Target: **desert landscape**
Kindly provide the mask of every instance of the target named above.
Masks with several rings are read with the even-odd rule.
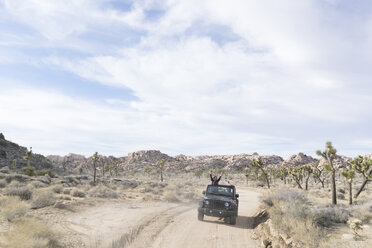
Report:
[[[0,248],[302,248],[372,248],[372,83],[372,1],[365,0],[112,0],[0,0]]]
[[[124,157],[102,156],[96,153],[89,158],[74,153],[63,157],[52,155],[45,157],[7,140],[1,133],[0,146],[0,164],[1,208],[0,243],[2,247],[180,247],[219,247],[371,247],[372,230],[370,226],[372,217],[371,192],[368,183],[356,199],[355,195],[365,180],[369,181],[372,169],[372,163],[368,155],[353,159],[335,154],[331,161],[334,167],[337,205],[332,203],[332,170],[323,155],[333,149],[329,142],[323,153],[319,151],[320,159],[300,153],[285,159],[274,155],[244,154],[229,156],[202,156],[192,157],[182,155],[171,157],[158,151],[140,151],[131,153]],[[202,221],[197,219],[197,204],[203,197],[202,192],[210,182],[209,174],[222,175],[220,184],[235,185],[240,196],[239,212],[236,225],[225,223],[221,218],[207,217]]]

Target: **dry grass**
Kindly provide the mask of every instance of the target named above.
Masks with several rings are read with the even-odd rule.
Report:
[[[164,192],[164,200],[168,201],[169,202],[179,202],[179,200],[175,191],[171,190],[168,190]]]
[[[53,248],[60,247],[58,243],[58,235],[50,228],[45,224],[33,218],[29,217],[24,217],[16,222],[10,232],[5,235],[5,243],[4,247],[21,248]]]
[[[317,224],[312,211],[309,207],[308,200],[300,191],[288,189],[279,189],[263,198],[263,202],[267,205],[270,217],[275,228],[290,237],[292,237],[294,241],[304,247],[319,247],[325,236],[325,234],[321,228]]]
[[[7,183],[5,179],[0,179],[0,188],[5,188],[7,185]]]
[[[8,197],[3,197],[0,199],[0,203],[1,209],[0,211],[1,215],[5,217],[8,221],[12,221],[17,218],[24,216],[29,210],[29,205],[23,201],[20,200],[19,197],[15,196],[6,196]]]
[[[31,200],[31,208],[36,209],[41,208],[55,204],[56,200],[55,194],[54,193],[52,189],[48,188],[46,189],[39,189],[33,196]]]
[[[102,185],[92,188],[89,192],[89,196],[93,197],[104,198],[119,198],[119,194],[115,191],[103,185]]]
[[[63,186],[59,184],[52,187],[53,192],[58,194],[62,193],[63,189]]]
[[[32,191],[29,187],[20,183],[16,182],[13,182],[5,188],[4,194],[10,196],[17,196],[22,200],[29,200],[31,197],[33,192]]]
[[[77,189],[75,189],[74,191],[73,189],[72,196],[76,197],[80,197],[81,198],[85,197],[85,195],[86,195],[84,191]]]
[[[71,192],[71,190],[67,188],[63,190],[63,194],[69,195]]]

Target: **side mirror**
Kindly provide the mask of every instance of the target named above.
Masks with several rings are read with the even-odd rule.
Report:
[[[203,189],[202,194],[205,195],[206,191],[204,190]]]
[[[237,197],[235,198],[239,198],[239,194],[234,195]]]

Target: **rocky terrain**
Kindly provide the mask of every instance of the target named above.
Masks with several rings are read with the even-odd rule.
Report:
[[[24,159],[26,152],[28,149],[5,139],[4,135],[0,132],[0,168],[7,166],[13,166],[13,160],[16,160],[16,168],[21,168],[27,166],[27,161]],[[33,153],[31,160],[31,165],[38,169],[52,168],[53,166],[52,162],[48,159],[42,155]]]
[[[166,162],[164,168],[165,172],[174,170],[181,171],[191,171],[199,169],[206,170],[219,170],[217,169],[232,170],[243,169],[247,167],[252,160],[261,157],[266,166],[277,168],[284,167],[300,166],[313,163],[318,161],[322,164],[325,161],[314,158],[303,153],[291,156],[285,160],[281,157],[277,155],[259,155],[259,153],[231,155],[195,156],[179,155],[173,157],[156,150],[144,150],[129,153],[127,156],[117,158],[112,156],[101,156],[100,163],[104,163],[109,166],[114,163],[122,170],[127,171],[143,171],[145,167],[156,167],[159,160],[164,159]],[[59,171],[67,171],[78,172],[80,168],[87,168],[91,166],[90,159],[82,155],[71,153],[65,156],[53,155],[45,156],[34,153],[31,159],[31,164],[38,169],[43,168],[53,168]],[[27,148],[20,146],[17,144],[6,140],[3,135],[0,135],[0,167],[11,166],[14,159],[17,159],[17,168],[25,167],[27,163],[24,159]],[[343,156],[337,156],[336,162],[336,166],[342,168],[347,165],[350,158]]]

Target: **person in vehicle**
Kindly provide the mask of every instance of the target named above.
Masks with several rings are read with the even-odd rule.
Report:
[[[222,176],[222,174],[217,180],[217,176],[213,176],[213,178],[211,173],[210,176],[212,182],[211,185],[218,185],[219,182]]]

